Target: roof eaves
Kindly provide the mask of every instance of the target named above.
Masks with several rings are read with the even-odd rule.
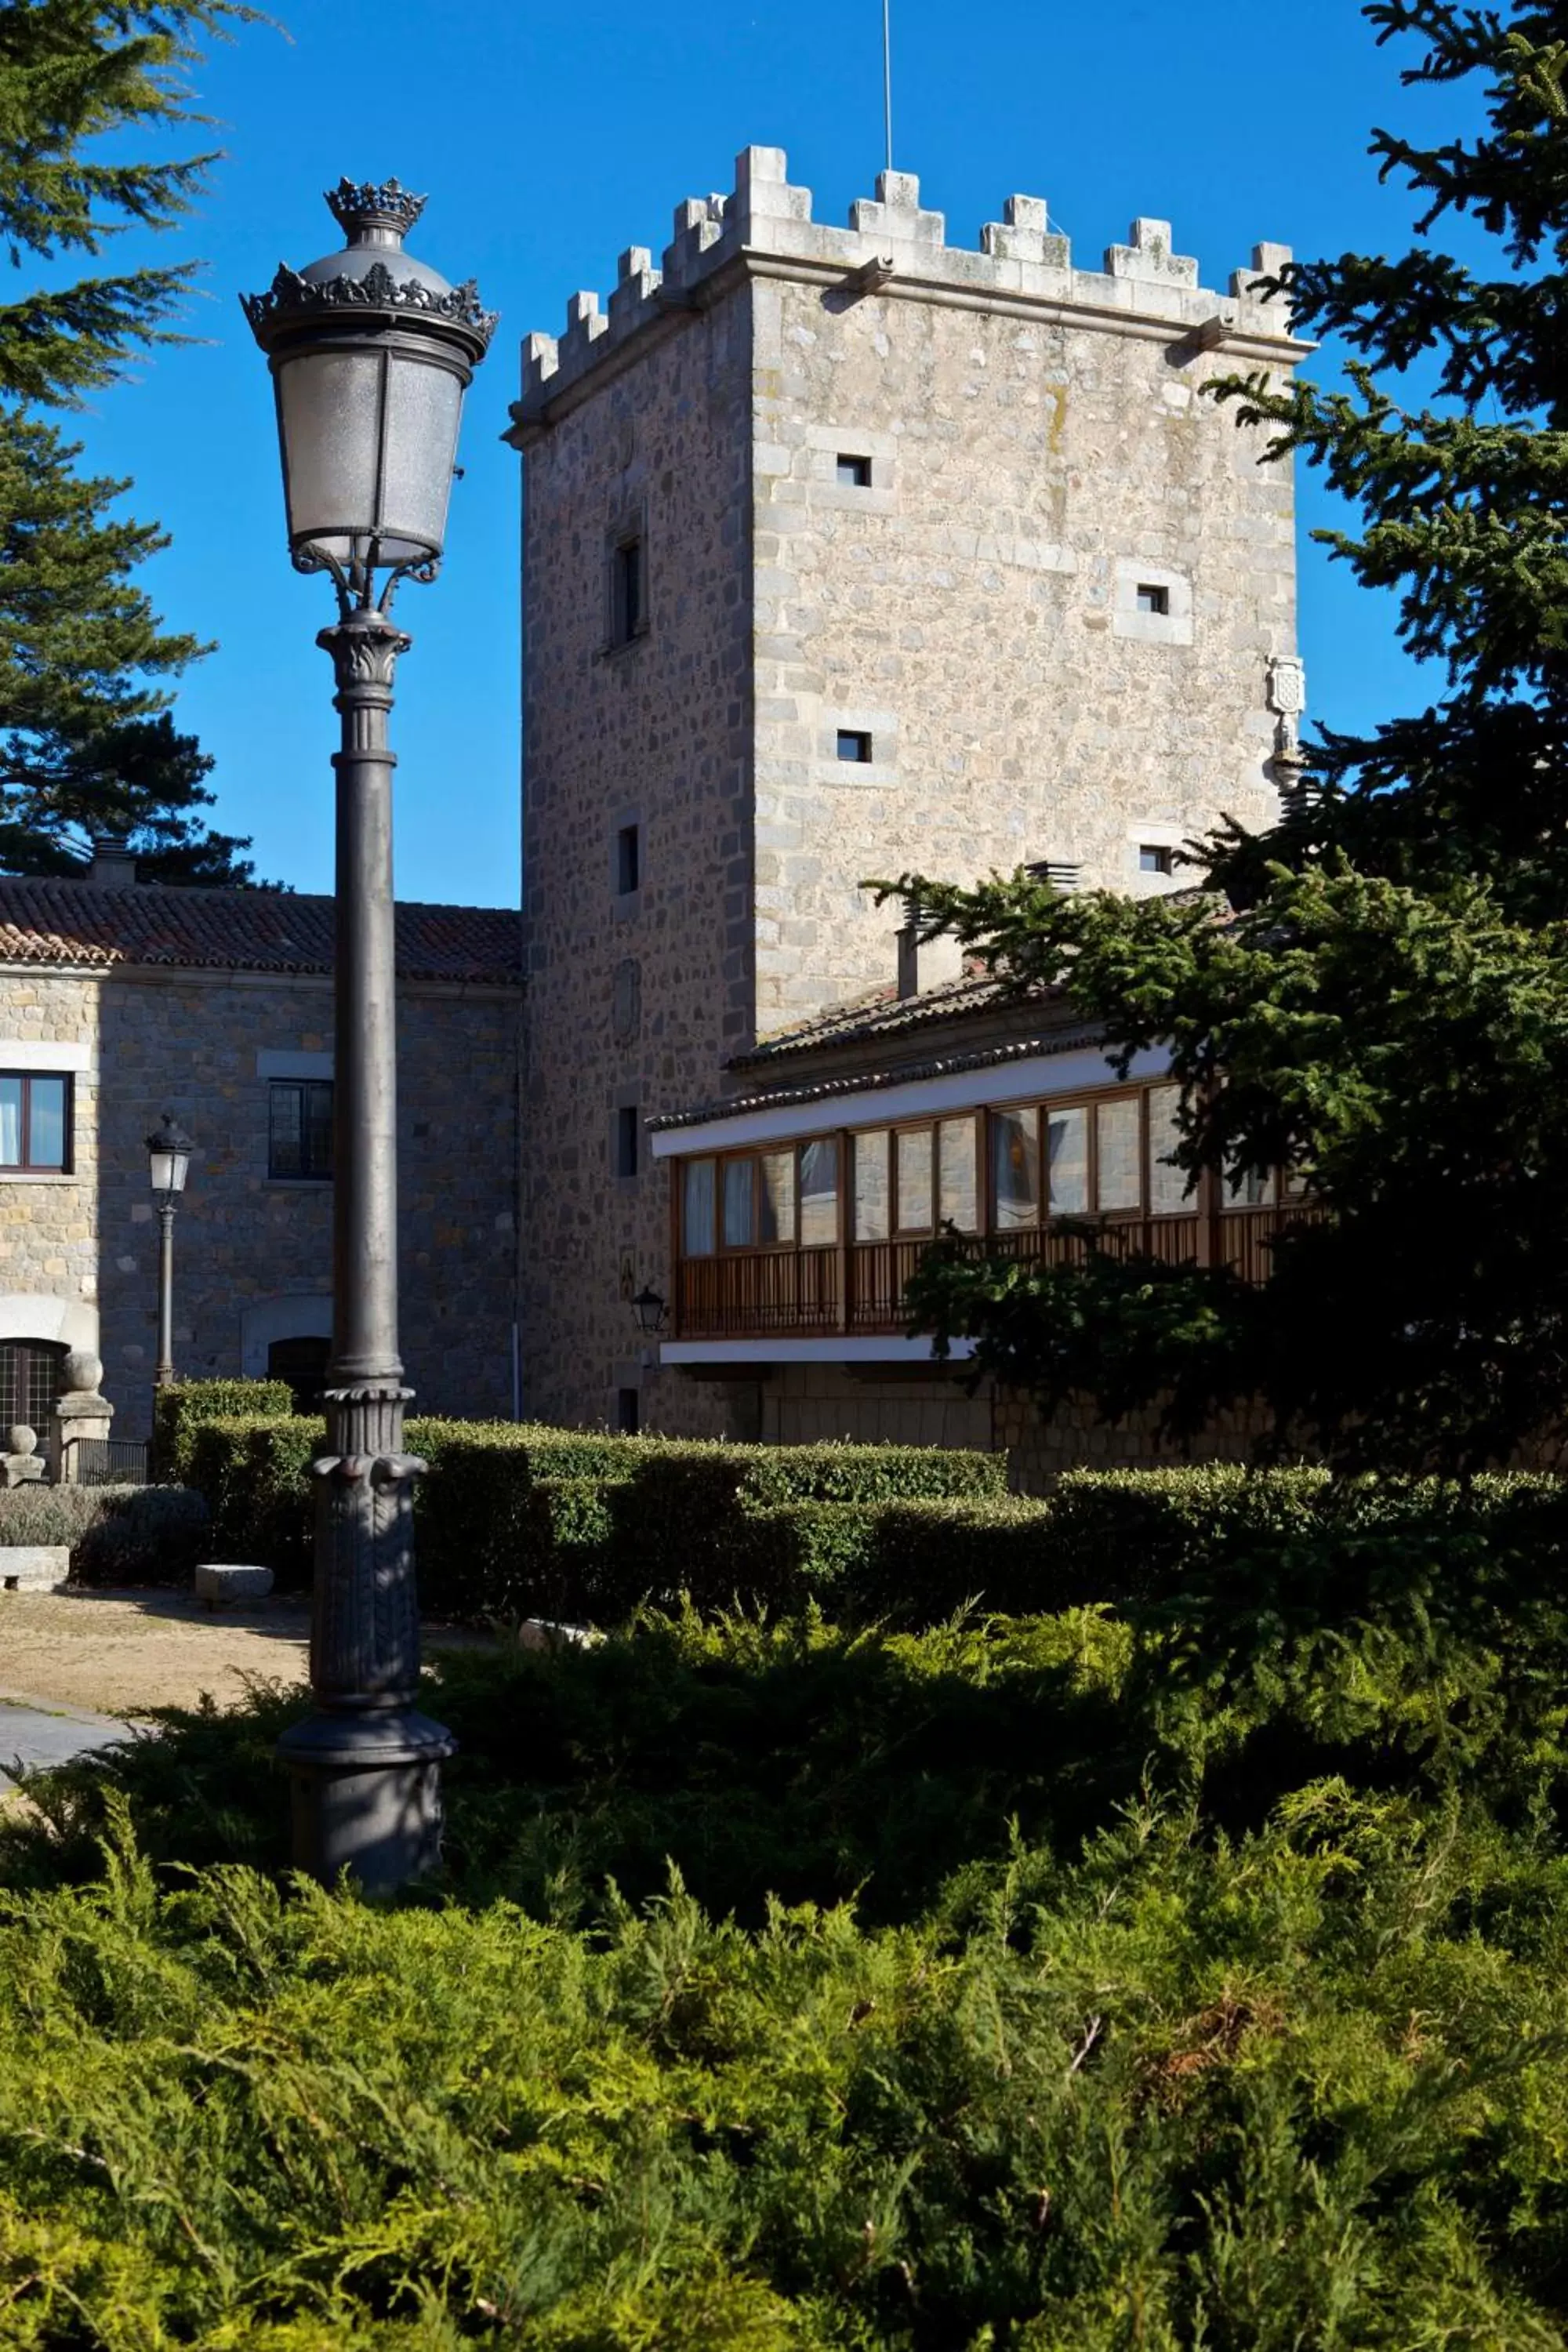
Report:
[[[990,1047],[878,1070],[821,1079],[815,1083],[722,1098],[681,1111],[659,1115],[646,1122],[649,1132],[670,1131],[766,1108],[798,1107],[991,1067],[1105,1044],[1103,1026],[1096,1023],[1070,1030],[1057,1030]]]

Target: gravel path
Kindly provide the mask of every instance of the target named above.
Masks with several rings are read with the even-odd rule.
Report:
[[[307,1671],[309,1603],[293,1595],[212,1611],[185,1592],[159,1590],[93,1590],[58,1593],[0,1593],[0,1693],[46,1709],[79,1710],[89,1716],[136,1715],[158,1706],[193,1707],[205,1692],[222,1707],[239,1700],[248,1679],[303,1683]],[[427,1650],[482,1643],[486,1636],[428,1626],[424,1635]],[[0,1755],[9,1755],[4,1724],[0,1725]]]

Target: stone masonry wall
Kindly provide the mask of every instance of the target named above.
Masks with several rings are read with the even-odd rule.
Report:
[[[93,982],[58,973],[30,970],[0,978],[0,1068],[71,1068],[75,1147],[71,1173],[34,1175],[0,1171],[0,1335],[96,1349],[99,1339],[98,991]]]
[[[1141,846],[1173,847],[1228,812],[1256,827],[1278,810],[1270,662],[1295,652],[1294,526],[1289,467],[1258,465],[1261,442],[1202,392],[1236,362],[1191,351],[1172,333],[1109,332],[1103,324],[916,299],[896,282],[847,301],[833,288],[764,280],[755,290],[757,1020],[763,1034],[893,978],[898,907],[874,908],[859,883],[915,869],[963,883],[1033,860],[1078,866],[1082,887],[1172,887],[1139,870]],[[912,220],[942,229],[901,182],[905,207],[882,206],[890,253]],[[869,736],[868,762],[836,757],[840,727]],[[868,488],[837,480],[838,454],[869,459]],[[1165,615],[1138,611],[1141,585],[1165,596]]]
[[[1009,1454],[1009,1482],[1018,1492],[1046,1493],[1064,1470],[1084,1468],[1100,1471],[1178,1468],[1194,1464],[1241,1464],[1250,1459],[1253,1444],[1266,1428],[1265,1416],[1242,1407],[1221,1410],[1189,1449],[1172,1444],[1159,1434],[1155,1414],[1144,1412],[1113,1426],[1100,1421],[1088,1400],[1072,1400],[1047,1421],[1028,1401],[1014,1393],[996,1393],[993,1405],[994,1443]]]
[[[1162,1441],[1151,1413],[1113,1427],[1100,1422],[1087,1400],[1071,1402],[1047,1422],[1026,1398],[984,1387],[970,1397],[960,1381],[853,1378],[833,1365],[801,1365],[780,1370],[761,1387],[761,1431],[768,1443],[800,1444],[835,1440],[1007,1451],[1009,1485],[1022,1494],[1044,1494],[1066,1469],[1143,1469],[1178,1467],[1191,1462],[1245,1462],[1263,1423],[1246,1412],[1223,1412],[1188,1453]]]
[[[628,1299],[646,1285],[670,1289],[668,1179],[648,1159],[640,1121],[712,1089],[725,1055],[749,1036],[751,997],[749,783],[749,305],[743,294],[658,341],[636,372],[614,379],[530,446],[526,457],[524,893],[529,974],[523,1187],[525,1411],[552,1420],[594,1426],[614,1416],[617,1389],[641,1389],[644,1426],[715,1433],[732,1424],[728,1395],[647,1369]],[[608,650],[607,577],[615,534],[634,526],[645,535],[648,625],[627,645]],[[641,886],[629,895],[616,891],[616,835],[639,827]],[[617,1112],[637,1111],[641,1167],[634,1177],[616,1174]]]
[[[765,1442],[790,1444],[844,1440],[990,1451],[993,1444],[991,1404],[984,1393],[969,1398],[958,1380],[892,1378],[878,1381],[874,1367],[867,1366],[867,1377],[851,1377],[839,1367],[826,1364],[784,1367],[763,1385],[761,1434]]]
[[[76,1078],[75,1174],[70,1180],[0,1180],[0,1292],[37,1292],[41,1327],[61,1300],[97,1308],[98,1330],[76,1339],[100,1352],[118,1437],[146,1435],[156,1346],[158,1227],[149,1188],[143,1137],[167,1108],[189,1129],[199,1147],[175,1223],[175,1366],[193,1377],[241,1372],[248,1333],[255,1370],[264,1370],[267,1339],[329,1329],[331,1184],[269,1180],[268,1173],[268,1080],[258,1073],[258,1054],[331,1055],[330,981],[186,971],[67,977],[0,972],[0,1031],[7,1037],[37,1034],[91,1041],[92,1068]],[[518,1012],[515,993],[450,987],[400,992],[399,1086],[401,1322],[403,1355],[422,1410],[508,1416],[511,1408],[510,1334],[515,1310]]]
[[[1166,888],[1138,866],[1142,844],[1171,849],[1226,811],[1267,821],[1297,701],[1291,481],[1200,392],[1211,375],[1294,363],[1285,309],[1253,288],[1286,254],[1262,246],[1224,296],[1205,289],[1163,222],[1142,221],[1096,272],[1075,268],[1039,198],[1010,196],[973,252],[952,247],[910,175],[887,173],[842,230],[815,222],[778,150],[747,149],[732,193],[682,204],[661,268],[630,247],[609,300],[574,293],[562,337],[527,337],[511,437],[524,456],[524,903],[531,953],[524,1209],[531,1273],[525,1305],[527,1409],[571,1423],[606,1418],[619,1388],[639,1388],[643,1425],[702,1432],[739,1427],[755,1394],[655,1373],[626,1302],[647,1281],[669,1293],[669,1205],[664,1172],[614,1173],[617,1113],[650,1117],[719,1095],[735,1048],[894,977],[893,908],[873,909],[860,882],[913,866],[958,879],[1040,858],[1078,866],[1084,882]],[[647,561],[646,630],[612,650],[608,591],[616,535],[641,537]],[[643,879],[628,900],[614,890],[615,835],[639,825]],[[839,730],[868,738],[867,761],[837,758]],[[842,481],[839,457],[866,460],[868,480]]]

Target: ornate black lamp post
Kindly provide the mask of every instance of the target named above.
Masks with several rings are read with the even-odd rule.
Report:
[[[326,1397],[327,1449],[319,1460],[311,1665],[314,1713],[285,1733],[278,1751],[293,1781],[296,1864],[329,1882],[346,1865],[366,1887],[395,1887],[436,1862],[440,1833],[439,1761],[454,1748],[449,1733],[416,1710],[419,1657],[412,1527],[412,1480],[424,1465],[403,1451],[405,1404],[396,1316],[395,986],[390,713],[395,659],[412,642],[387,616],[401,579],[434,580],[442,551],[462,399],[495,326],[470,283],[456,288],[401,249],[425,203],[393,182],[360,185],[345,180],[326,198],[348,246],[299,273],[280,268],[268,291],[243,302],[274,378],[291,557],[297,569],[331,575],[340,618],[316,640],[332,657],[342,731],[337,774],[335,1010],[333,1346]]]
[[[194,1143],[169,1113],[165,1112],[159,1127],[145,1137],[151,1182],[160,1223],[158,1355],[154,1374],[155,1386],[161,1387],[174,1382],[173,1341],[173,1231],[176,1206],[185,1186]]]

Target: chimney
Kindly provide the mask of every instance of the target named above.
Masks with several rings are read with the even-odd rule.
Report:
[[[1081,869],[1080,862],[1046,859],[1026,864],[1024,870],[1033,881],[1046,884],[1063,895],[1070,895],[1077,890]]]
[[[101,889],[123,890],[134,887],[137,881],[136,859],[124,836],[100,832],[92,836],[90,860],[81,878],[91,887]]]
[[[916,923],[910,923],[897,932],[897,999],[901,1002],[957,981],[963,976],[963,954],[955,939],[945,933],[921,941]]]

